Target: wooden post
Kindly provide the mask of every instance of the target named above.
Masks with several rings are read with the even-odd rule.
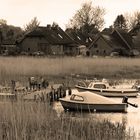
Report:
[[[68,87],[68,95],[71,95],[72,93],[72,91],[70,87]]]
[[[58,88],[55,93],[56,95],[56,101],[59,101]]]
[[[12,94],[16,94],[15,93],[16,82],[13,80],[11,80],[11,82]]]
[[[36,93],[34,96],[34,101],[36,101]]]

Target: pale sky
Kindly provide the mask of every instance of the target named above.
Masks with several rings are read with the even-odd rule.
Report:
[[[34,17],[38,17],[37,18],[40,22],[41,27],[42,26],[46,26],[48,24],[52,24],[54,20],[58,25],[64,29],[66,24],[68,23],[69,19],[71,19],[76,12],[76,10],[80,9],[82,4],[83,3],[89,1],[87,0],[0,0],[0,19],[4,19],[7,20],[7,25],[12,25],[19,26],[23,28],[25,24],[29,23]],[[140,0],[92,0],[93,5],[102,7],[106,9],[105,22],[105,27],[112,25],[113,21],[114,21],[118,14],[123,14],[129,12],[129,13],[135,11],[140,10]]]

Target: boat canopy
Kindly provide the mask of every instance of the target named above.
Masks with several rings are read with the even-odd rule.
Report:
[[[88,87],[91,88],[105,89],[108,89],[109,88],[109,84],[108,83],[98,82],[91,82]]]
[[[71,101],[75,101],[80,102],[87,103],[91,104],[89,103],[94,104],[92,103],[97,104],[110,104],[119,103],[115,101],[116,100],[110,99],[108,98],[97,94],[92,92],[92,93],[88,91],[85,92],[76,92],[73,94],[72,95],[70,99]]]

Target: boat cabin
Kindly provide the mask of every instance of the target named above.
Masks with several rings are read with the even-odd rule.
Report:
[[[95,82],[91,82],[88,87],[91,88],[105,89],[108,89],[109,88],[109,84],[108,83],[98,82],[93,83]]]
[[[112,99],[110,99],[106,97],[93,93],[92,93],[88,91],[84,92],[77,92],[71,95],[70,100],[70,101],[78,103],[78,102],[81,103],[98,104],[111,104],[118,103],[118,102]]]

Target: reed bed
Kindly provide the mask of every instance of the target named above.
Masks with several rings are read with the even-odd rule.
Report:
[[[140,72],[139,74],[140,68],[140,59],[138,58],[87,58],[83,58],[69,57],[49,58],[47,57],[43,58],[23,57],[0,57],[0,75],[1,79],[4,79],[10,77],[17,77],[33,75],[43,75],[54,76],[77,75],[87,75],[95,77],[114,78],[140,78]]]
[[[105,140],[124,140],[132,138],[134,139],[135,137],[134,133],[130,135],[131,134],[126,131],[125,121],[124,123],[113,123],[108,120],[99,120],[99,118],[87,118],[85,119],[81,114],[81,117],[76,118],[71,116],[70,114],[64,113],[58,116],[58,114],[46,103],[27,102],[23,102],[19,101],[20,102],[12,102],[14,103],[6,102],[1,102],[0,109],[1,113],[0,118],[0,139],[7,140],[92,140],[100,140],[104,139]]]

